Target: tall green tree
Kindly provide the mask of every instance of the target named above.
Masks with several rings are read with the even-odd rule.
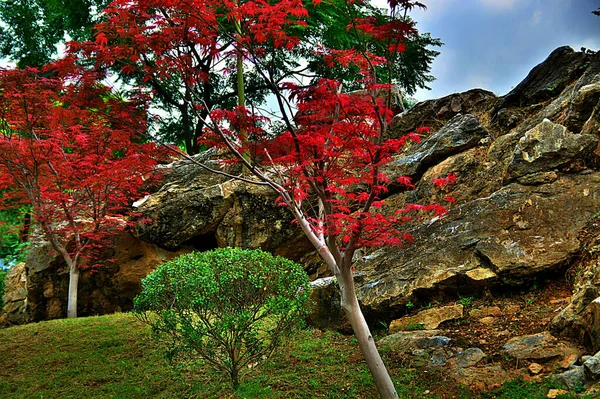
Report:
[[[98,21],[100,12],[111,0],[4,0],[0,5],[0,52],[2,56],[7,57],[16,62],[19,67],[24,67],[28,66],[37,67],[44,65],[57,56],[57,47],[68,39],[73,40],[85,40],[91,37],[93,27]]]

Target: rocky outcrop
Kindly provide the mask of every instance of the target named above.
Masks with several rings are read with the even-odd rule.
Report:
[[[102,259],[111,259],[91,271],[83,271],[80,276],[78,296],[78,312],[80,316],[104,314],[130,310],[135,296],[141,291],[140,281],[158,265],[190,250],[183,249],[173,252],[162,249],[153,244],[146,243],[126,232],[122,232],[114,237],[114,245],[105,247],[102,255]],[[4,312],[4,324],[22,324],[26,322],[66,317],[68,274],[65,263],[44,241],[37,240],[32,243],[27,262],[11,269],[7,277]]]
[[[444,216],[422,215],[403,227],[416,239],[402,248],[384,248],[361,255],[356,264],[356,291],[370,321],[389,322],[406,313],[406,303],[467,295],[487,289],[522,285],[543,274],[563,273],[577,262],[590,261],[581,268],[587,271],[577,278],[573,300],[554,325],[554,330],[586,337],[589,342],[600,342],[600,320],[594,328],[584,315],[596,312],[592,302],[600,296],[597,267],[592,265],[594,257],[583,256],[593,248],[580,238],[600,209],[600,176],[597,147],[600,122],[600,57],[562,48],[555,51],[516,88],[500,99],[491,93],[479,89],[419,103],[413,109],[396,116],[388,136],[399,137],[421,126],[429,126],[433,132],[394,158],[385,170],[391,177],[411,176],[416,187],[411,190],[394,186],[387,195],[385,212],[393,212],[408,203],[428,204],[436,201],[447,206],[449,212]],[[163,167],[164,180],[151,195],[134,203],[139,216],[134,237],[127,238],[123,248],[140,248],[155,255],[139,254],[148,264],[125,274],[127,260],[106,266],[104,273],[82,278],[86,293],[81,303],[85,314],[127,309],[135,292],[139,289],[139,279],[159,262],[184,250],[203,250],[225,245],[259,248],[303,262],[315,278],[327,275],[310,245],[293,223],[287,210],[275,204],[275,197],[267,188],[232,180],[227,176],[207,172],[193,162],[183,161]],[[27,306],[34,321],[59,316],[64,309],[65,268],[44,249],[34,249],[27,263]],[[313,295],[317,306],[310,322],[322,327],[347,328],[337,300],[334,280],[315,285]],[[240,175],[237,166],[222,166],[218,161],[219,154],[210,152],[196,158],[230,175]],[[450,173],[458,179],[455,185],[437,190],[431,180]]]
[[[506,95],[502,97],[499,102],[495,105],[496,110],[510,106],[518,106],[520,107],[545,101],[554,97],[565,89],[565,87],[571,83],[585,72],[591,56],[583,52],[576,52],[568,46],[564,46],[553,51],[544,62],[532,69],[525,79]]]

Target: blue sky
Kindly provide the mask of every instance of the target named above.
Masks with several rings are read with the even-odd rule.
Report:
[[[431,84],[432,91],[420,90],[415,96],[420,100],[439,97],[452,93],[479,87],[493,91],[498,95],[504,95],[520,82],[534,66],[541,62],[558,46],[569,45],[578,51],[582,46],[594,50],[600,50],[600,18],[590,12],[600,7],[600,0],[420,0],[428,6],[427,11],[413,11],[412,16],[418,23],[419,30],[440,38],[446,44],[440,49],[441,53],[433,64],[432,73],[438,79]],[[376,0],[380,4],[385,4],[385,0]]]

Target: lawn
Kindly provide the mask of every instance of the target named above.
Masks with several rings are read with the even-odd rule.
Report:
[[[151,339],[149,327],[128,314],[115,315],[43,322],[0,330],[0,398],[46,399],[57,398],[244,398],[371,398],[378,397],[371,378],[364,364],[354,338],[331,332],[309,329],[298,331],[278,352],[258,366],[249,369],[238,390],[233,393],[228,381],[215,371],[201,364],[176,371],[163,357],[163,348]],[[419,370],[411,368],[390,352],[385,357],[401,398],[545,398],[545,387],[518,383],[511,383],[498,392],[481,395],[453,385],[440,370]]]

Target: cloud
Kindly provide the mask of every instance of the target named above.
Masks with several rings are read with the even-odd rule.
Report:
[[[541,22],[543,18],[543,14],[542,10],[539,10],[539,9],[535,11],[532,16],[531,22],[533,25],[537,25]]]
[[[495,11],[507,11],[512,9],[522,0],[478,0],[485,8]]]

